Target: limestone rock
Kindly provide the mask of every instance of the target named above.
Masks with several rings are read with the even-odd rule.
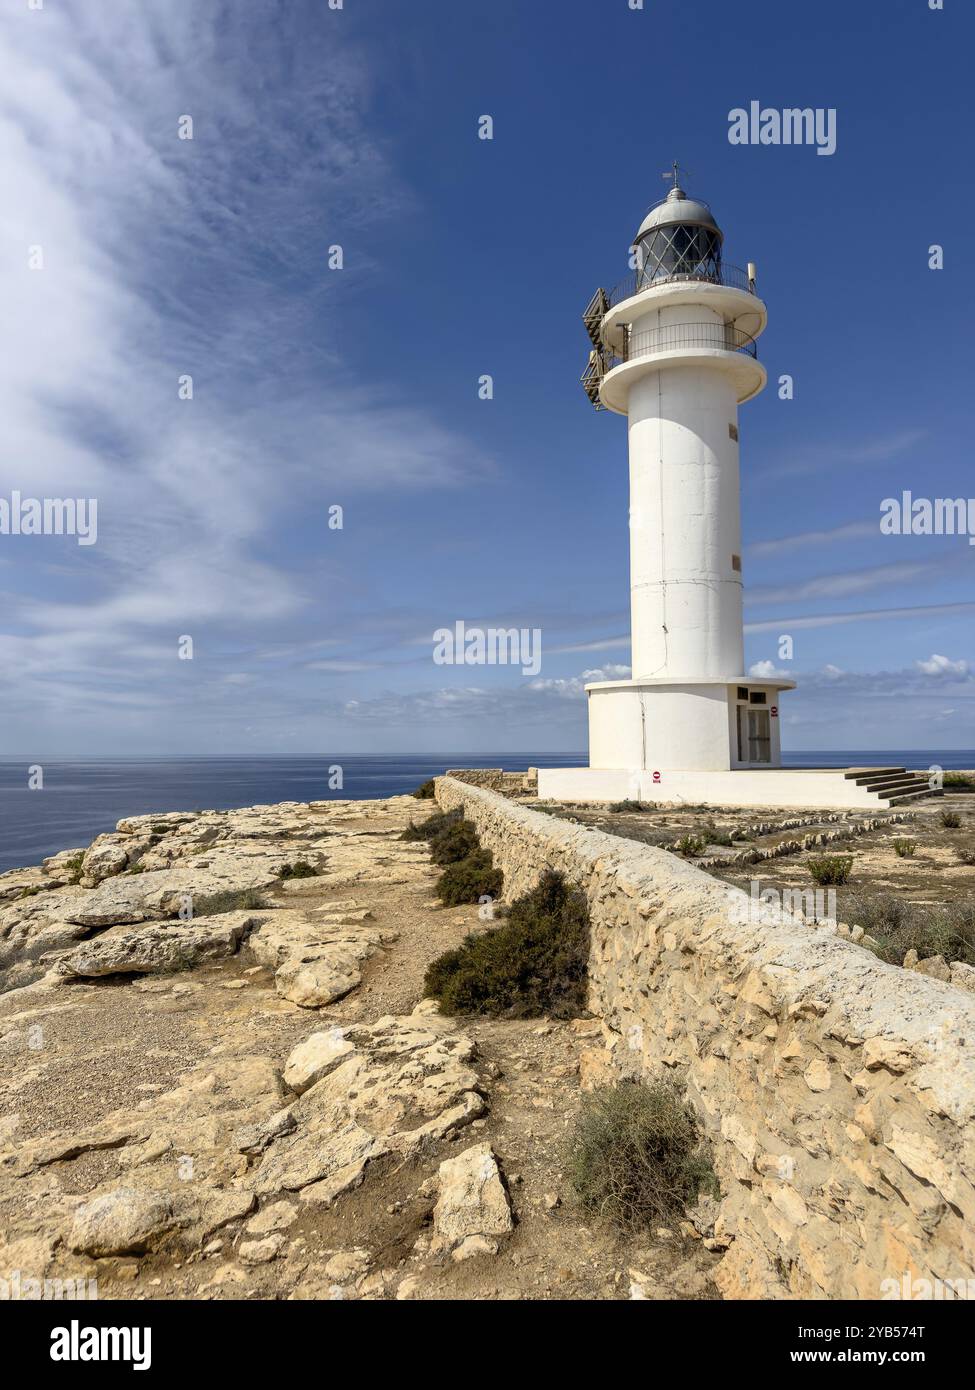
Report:
[[[234,955],[246,931],[261,920],[252,914],[228,913],[217,917],[108,931],[81,946],[58,966],[64,976],[94,977],[122,973],[167,973],[192,967],[209,960],[228,957]]]
[[[249,1265],[257,1265],[269,1262],[279,1257],[285,1244],[285,1237],[277,1232],[259,1240],[246,1240],[241,1242],[237,1250],[238,1256],[242,1263]]]
[[[263,1208],[247,1222],[246,1231],[249,1237],[261,1237],[285,1230],[297,1220],[298,1210],[288,1201],[279,1201]]]
[[[951,984],[975,993],[975,967],[959,961],[951,962],[950,973]]]
[[[509,1202],[490,1143],[486,1142],[471,1147],[455,1158],[445,1160],[439,1167],[440,1194],[434,1210],[434,1229],[443,1242],[450,1246],[458,1246],[469,1237],[489,1237],[507,1234],[513,1225]]]
[[[328,1031],[313,1033],[290,1054],[284,1069],[283,1078],[286,1085],[297,1094],[303,1093],[333,1069],[346,1055],[354,1050],[354,1044],[347,1040],[343,1029],[336,1027]]]
[[[372,1262],[372,1257],[367,1250],[357,1248],[350,1251],[342,1251],[332,1256],[324,1266],[324,1275],[331,1281],[338,1284],[344,1284],[361,1277],[367,1273]]]
[[[331,1069],[305,1091],[290,1109],[296,1124],[295,1133],[272,1140],[249,1181],[257,1193],[267,1196],[280,1191],[298,1191],[304,1201],[332,1204],[339,1195],[361,1183],[370,1164],[390,1153],[409,1154],[476,1118],[484,1109],[476,1072],[468,1065],[475,1051],[471,1040],[455,1032],[448,1020],[385,1017],[371,1026],[342,1028],[343,1041],[352,1045]]]
[[[94,1256],[142,1253],[174,1224],[173,1202],[165,1194],[126,1187],[120,1187],[78,1206],[67,1239],[70,1250]]]
[[[949,982],[951,978],[951,970],[942,955],[936,955],[927,958],[919,959],[915,968],[920,973],[943,982]]]
[[[302,1007],[317,1008],[338,1000],[361,983],[361,975],[354,961],[337,953],[326,952],[320,955],[316,953],[290,959],[277,970],[275,980],[276,991],[285,998]]]
[[[105,879],[121,873],[129,865],[133,844],[131,840],[127,843],[125,837],[114,835],[103,835],[96,838],[84,854],[81,866],[80,882],[83,887],[92,888]]]

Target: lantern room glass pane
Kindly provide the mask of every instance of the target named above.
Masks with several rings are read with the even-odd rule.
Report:
[[[683,277],[716,281],[720,279],[720,237],[712,229],[693,225],[677,224],[654,230],[639,243],[641,269],[638,279],[638,289],[657,281]]]

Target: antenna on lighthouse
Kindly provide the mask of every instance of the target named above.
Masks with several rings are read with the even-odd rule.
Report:
[[[679,189],[679,173],[681,167],[676,160],[673,161],[671,170],[665,171],[661,174],[662,179],[673,179],[673,190]],[[683,171],[685,176],[692,173],[684,167]]]

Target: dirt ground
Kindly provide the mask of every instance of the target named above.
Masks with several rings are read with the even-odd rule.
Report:
[[[901,808],[833,813],[739,810],[664,807],[617,811],[593,807],[558,807],[539,804],[539,809],[630,839],[671,848],[685,835],[704,840],[710,827],[736,837],[730,846],[709,843],[701,853],[686,856],[708,872],[749,892],[754,881],[760,889],[807,890],[815,886],[808,869],[808,860],[828,854],[853,855],[850,883],[836,892],[841,921],[849,903],[856,897],[891,893],[919,906],[968,903],[975,899],[975,866],[962,864],[957,853],[960,848],[975,849],[975,793],[948,790],[942,795]],[[917,842],[913,856],[900,858],[893,844],[899,839]],[[828,844],[789,848],[804,836],[829,836]],[[956,829],[945,828],[940,821],[944,812],[956,812],[962,824]],[[778,857],[758,859],[759,853],[781,847],[788,851]],[[865,822],[876,819],[886,823],[864,833],[858,833]],[[753,862],[736,862],[748,859],[752,851],[758,852]]]
[[[236,1257],[242,1229],[230,1224],[215,1241],[187,1256],[166,1244],[144,1257],[117,1256],[90,1262],[100,1299],[368,1299],[704,1299],[717,1297],[708,1275],[718,1258],[698,1239],[669,1229],[630,1239],[591,1223],[576,1209],[563,1172],[562,1147],[580,1101],[579,1057],[599,1030],[598,1022],[460,1020],[457,1028],[477,1044],[476,1066],[488,1108],[483,1116],[410,1160],[383,1159],[370,1167],[364,1184],[327,1207],[301,1204],[283,1257],[252,1268]],[[433,899],[437,869],[425,868],[406,882],[377,879],[355,883],[355,901],[371,909],[377,925],[395,928],[399,938],[365,962],[361,986],[329,1007],[309,1011],[278,996],[271,972],[241,955],[174,975],[72,983],[40,999],[28,1010],[32,1027],[44,1030],[42,1050],[23,1048],[23,995],[0,995],[0,1127],[15,1112],[17,1143],[90,1122],[169,1090],[192,1068],[243,1052],[265,1056],[279,1069],[293,1048],[314,1030],[409,1013],[422,1000],[424,972],[431,960],[479,927],[476,907],[443,908]],[[456,1262],[428,1250],[439,1162],[485,1139],[493,1146],[516,1222],[497,1254]],[[95,1185],[126,1181],[129,1159],[123,1146],[83,1152],[50,1165],[46,1177],[56,1195],[88,1193]],[[272,892],[284,908],[318,908],[348,897],[349,887],[307,879]],[[324,1269],[332,1255],[363,1250],[369,1271],[357,1281],[339,1285]],[[0,1203],[0,1235],[24,1213],[23,1200],[6,1192]],[[431,803],[417,802],[416,819],[429,813]],[[364,826],[375,828],[375,809]]]

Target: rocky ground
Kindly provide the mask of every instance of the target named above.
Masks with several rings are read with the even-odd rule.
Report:
[[[439,908],[426,848],[398,838],[407,821],[427,815],[431,804],[402,797],[377,802],[329,802],[132,818],[88,847],[54,856],[43,867],[0,875],[0,1278],[29,1298],[66,1280],[96,1280],[99,1298],[480,1299],[713,1298],[710,1271],[722,1252],[705,1203],[681,1229],[625,1239],[584,1220],[566,1188],[560,1155],[583,1086],[593,1083],[600,1023],[444,1019],[421,997],[427,963],[478,928],[477,908]]]
[[[975,904],[975,862],[965,863],[965,857],[975,859],[975,793],[947,789],[943,795],[892,810],[823,812],[732,810],[697,807],[650,806],[614,810],[604,807],[536,805],[552,814],[677,852],[712,874],[751,893],[773,889],[783,896],[817,889],[808,867],[811,860],[827,855],[851,855],[853,862],[848,883],[834,890],[837,920],[855,928],[860,903],[892,897],[922,913],[947,908],[962,910]],[[975,970],[965,966],[955,982],[975,990]],[[911,854],[897,854],[897,844],[906,841],[914,846]],[[956,816],[960,824],[948,828],[941,821],[946,813]]]

